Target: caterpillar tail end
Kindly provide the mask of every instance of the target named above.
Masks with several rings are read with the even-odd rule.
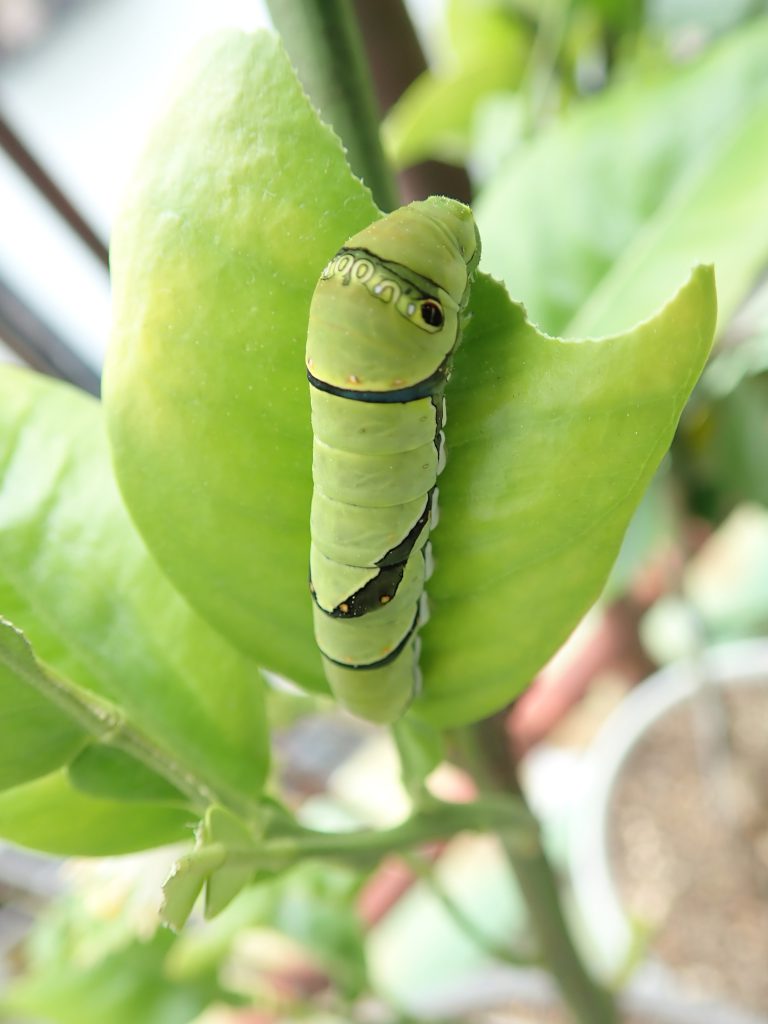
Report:
[[[395,660],[385,665],[368,669],[364,668],[348,668],[323,657],[325,674],[335,698],[351,714],[375,724],[386,725],[394,723],[406,712],[416,693],[419,678],[417,645],[415,637]]]

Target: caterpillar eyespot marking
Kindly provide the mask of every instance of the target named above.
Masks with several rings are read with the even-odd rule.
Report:
[[[432,327],[441,327],[444,321],[442,309],[439,303],[433,300],[427,300],[421,303],[421,316],[425,323]]]
[[[424,584],[431,570],[429,530],[437,518],[435,482],[446,454],[442,431],[445,423],[444,391],[465,317],[470,282],[480,257],[479,237],[469,209],[456,201],[436,197],[398,209],[350,237],[322,271],[311,304],[306,355],[314,439],[310,565],[315,635],[328,683],[337,700],[352,713],[375,722],[391,722],[402,715],[420,687],[418,628],[428,615]]]

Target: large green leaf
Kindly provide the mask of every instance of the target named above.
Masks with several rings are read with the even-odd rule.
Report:
[[[129,803],[92,797],[75,790],[63,769],[0,793],[0,836],[20,845],[59,855],[106,856],[130,852],[190,839],[195,816],[185,809],[135,801]]]
[[[25,371],[5,367],[0,374],[0,612],[26,632],[39,658],[81,688],[110,699],[175,765],[213,789],[236,800],[258,794],[265,775],[268,756],[264,722],[262,684],[255,665],[235,650],[193,611],[162,575],[137,534],[123,506],[114,483],[99,404],[75,390]]]
[[[59,706],[51,702],[37,684],[42,674],[24,637],[8,623],[0,620],[0,721],[2,725],[2,742],[0,746],[0,789],[5,789],[44,775],[69,762],[84,746],[90,738],[87,732]]]
[[[550,332],[578,336],[615,332],[652,313],[696,262],[714,262],[717,274],[720,315],[723,324],[751,287],[768,254],[768,24],[765,17],[726,39],[689,67],[637,71],[619,85],[574,109],[526,148],[518,150],[479,197],[476,210],[484,246],[484,268],[504,279],[512,294],[524,301],[532,318]]]
[[[266,665],[316,688],[325,689],[319,659],[311,641],[311,612],[307,594],[311,432],[303,352],[310,298],[320,270],[344,239],[377,217],[368,192],[350,176],[339,140],[317,120],[274,36],[230,34],[215,38],[201,49],[170,113],[155,130],[114,230],[112,249],[115,327],[105,375],[105,400],[118,477],[132,513],[164,569],[208,618]]]
[[[435,721],[448,726],[492,712],[520,691],[599,595],[632,514],[671,441],[681,410],[703,367],[712,342],[716,316],[712,268],[699,268],[672,302],[653,319],[622,335],[597,341],[562,341],[539,334],[498,283],[481,278],[472,301],[476,311],[459,354],[448,396],[449,458],[440,483],[440,522],[432,537],[437,569],[428,586],[432,616],[424,629],[425,712]]]
[[[228,35],[199,54],[179,99],[155,131],[114,236],[114,261],[117,326],[109,358],[106,396],[117,469],[127,502],[157,557],[191,601],[264,665],[309,686],[322,685],[306,589],[311,449],[303,355],[307,311],[317,276],[327,259],[356,227],[377,215],[344,164],[339,146],[309,109],[279,48],[269,37]],[[440,523],[434,535],[436,571],[429,584],[433,615],[424,632],[425,691],[415,707],[440,724],[459,724],[495,709],[517,694],[599,593],[632,510],[671,439],[677,418],[710,349],[715,313],[712,271],[700,270],[677,298],[654,319],[623,336],[596,343],[566,344],[537,333],[499,285],[480,277],[471,304],[474,314],[448,393],[448,468],[441,480]]]

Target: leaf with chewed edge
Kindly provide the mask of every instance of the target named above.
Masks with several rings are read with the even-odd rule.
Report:
[[[428,585],[431,616],[423,631],[424,696],[416,708],[433,722],[447,726],[474,720],[495,710],[517,695],[565,638],[599,594],[617,554],[630,518],[670,443],[681,412],[708,356],[717,319],[713,269],[702,266],[658,315],[621,335],[596,341],[562,341],[540,334],[499,284],[481,276],[475,286],[472,318],[448,390],[448,462],[439,482],[441,519],[432,539],[436,569]]]
[[[303,352],[310,299],[322,267],[351,234],[379,216],[368,195],[346,166],[338,139],[316,119],[279,44],[269,35],[228,33],[208,44],[193,58],[179,93],[150,140],[113,237],[117,326],[108,358],[105,394],[112,445],[121,487],[136,522],[167,573],[203,614],[265,667],[312,689],[326,689],[311,627],[311,606],[306,586],[311,490],[311,436]],[[667,307],[638,327],[602,341],[565,342],[539,334],[498,284],[479,274],[470,302],[471,319],[448,390],[447,467],[440,481],[440,521],[433,535],[436,569],[427,586],[432,616],[423,631],[424,686],[414,711],[439,726],[456,726],[489,713],[517,695],[600,593],[631,514],[666,448],[711,344],[716,309],[712,271],[701,267]]]

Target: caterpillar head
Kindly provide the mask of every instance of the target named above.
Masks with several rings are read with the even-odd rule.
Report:
[[[436,388],[459,337],[469,279],[479,260],[479,240],[470,209],[462,204],[439,196],[398,209],[350,238],[325,268],[313,298],[307,353],[307,366],[314,377],[339,388],[355,392],[374,391],[399,391],[436,377]]]

